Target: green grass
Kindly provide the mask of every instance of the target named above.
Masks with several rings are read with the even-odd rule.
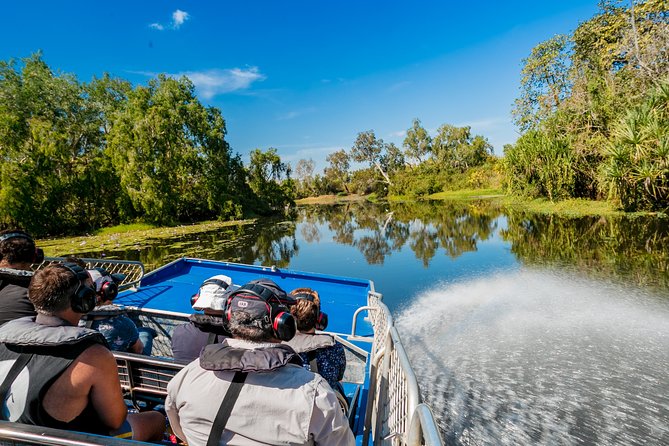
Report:
[[[94,235],[104,236],[105,235],[125,233],[129,232],[138,231],[148,230],[156,228],[156,226],[151,224],[143,223],[135,223],[133,224],[129,224],[119,225],[107,228],[103,228],[95,231]]]
[[[496,198],[504,196],[503,190],[499,189],[463,189],[465,190],[447,191],[441,192],[427,196],[428,199],[436,199],[459,200],[479,199],[488,198]]]

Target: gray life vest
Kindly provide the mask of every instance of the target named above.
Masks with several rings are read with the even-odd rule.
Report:
[[[109,428],[100,419],[90,403],[75,419],[69,422],[63,422],[55,419],[46,412],[42,405],[45,394],[53,383],[76,359],[85,350],[95,344],[107,345],[103,336],[97,331],[79,327],[64,325],[56,318],[38,315],[38,319],[51,325],[36,322],[36,317],[27,317],[11,321],[0,327],[0,376],[2,380],[0,384],[0,419],[28,424],[107,435]]]

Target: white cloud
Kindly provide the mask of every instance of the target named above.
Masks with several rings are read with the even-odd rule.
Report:
[[[175,29],[179,29],[180,27],[184,22],[190,18],[190,16],[187,12],[177,9],[172,14],[172,27]]]
[[[246,69],[235,68],[222,70],[220,69],[214,69],[202,71],[190,71],[173,74],[169,76],[178,77],[185,76],[189,78],[196,87],[199,93],[203,98],[208,99],[220,94],[247,89],[255,82],[264,80],[266,76],[259,72],[258,67],[251,67]]]
[[[391,131],[390,136],[395,137],[402,138],[406,136],[406,131],[405,130],[392,132]]]
[[[190,14],[188,12],[177,9],[172,14],[172,19],[168,27],[173,30],[177,30],[190,18]],[[156,30],[162,31],[166,29],[166,26],[160,23],[156,22],[150,24],[149,28]]]

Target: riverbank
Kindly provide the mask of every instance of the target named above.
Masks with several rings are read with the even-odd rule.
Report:
[[[101,229],[94,234],[63,238],[45,239],[37,240],[38,246],[44,250],[46,256],[76,255],[93,251],[140,250],[147,245],[149,239],[153,241],[162,239],[166,240],[185,235],[205,232],[223,228],[252,224],[255,220],[250,219],[237,221],[212,221],[202,222],[191,225],[183,225],[171,227],[156,227],[146,224],[122,225]]]
[[[519,211],[568,217],[601,216],[656,216],[660,218],[666,218],[667,214],[659,212],[640,212],[628,213],[617,208],[613,203],[606,201],[579,199],[571,199],[554,202],[546,199],[537,199],[508,195],[501,189],[467,189],[469,190],[446,191],[430,195],[419,200],[467,201],[476,200],[491,200],[496,202],[500,207]],[[311,197],[295,201],[298,205],[317,204],[333,204],[350,201],[377,201],[374,195],[358,195],[344,196],[326,195],[317,197]],[[388,196],[387,201],[415,201],[415,198],[403,196]]]

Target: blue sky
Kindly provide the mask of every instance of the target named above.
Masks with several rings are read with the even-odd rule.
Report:
[[[504,144],[515,142],[518,133],[511,120],[511,106],[518,93],[521,61],[536,44],[560,33],[568,33],[595,13],[597,0],[525,1],[520,0],[464,2],[415,0],[411,1],[318,0],[168,1],[26,1],[3,3],[0,30],[0,59],[19,58],[40,50],[51,68],[76,75],[82,82],[106,72],[142,85],[155,73],[186,74],[195,82],[201,102],[221,108],[227,123],[229,141],[233,149],[246,157],[252,149],[274,147],[293,167],[299,158],[314,159],[319,170],[324,167],[326,154],[339,149],[350,149],[359,131],[374,130],[377,136],[400,146],[415,117],[433,134],[441,124],[471,125],[474,133],[486,136],[500,155]]]

